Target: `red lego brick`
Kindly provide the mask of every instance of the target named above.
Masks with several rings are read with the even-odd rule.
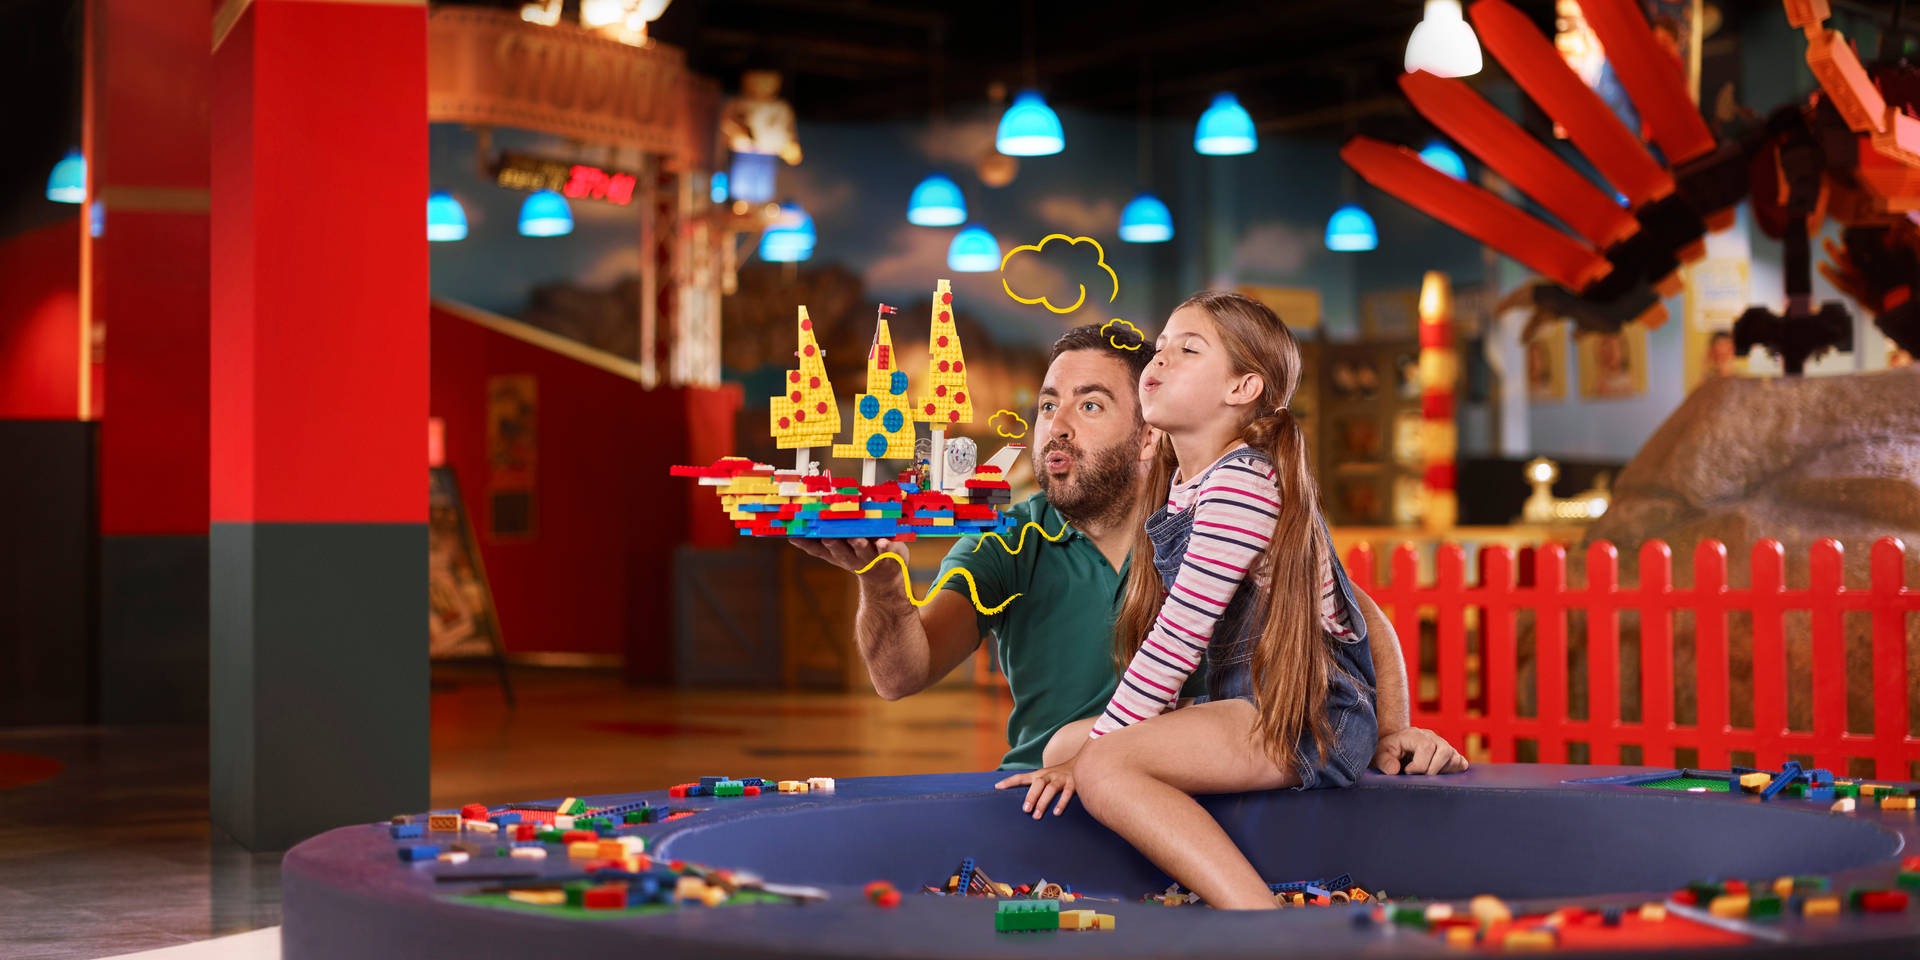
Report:
[[[804,488],[807,492],[833,491],[837,486],[829,475],[809,475],[803,478]]]
[[[597,833],[592,830],[567,830],[562,835],[561,842],[569,844],[577,842],[596,842],[599,838]]]
[[[990,520],[995,518],[996,512],[992,505],[957,505],[954,509],[955,519],[978,520]]]
[[[515,824],[514,840],[524,842],[537,840],[538,829],[537,825],[529,823]]]
[[[1858,901],[1859,909],[1866,912],[1900,912],[1907,909],[1909,902],[1909,895],[1903,891],[1865,891],[1859,894]]]
[[[680,784],[669,787],[669,796],[675,798],[683,798],[687,796],[687,791],[692,784]]]
[[[485,820],[488,816],[488,808],[483,804],[476,803],[466,805],[461,808],[461,818],[467,820]]]
[[[1900,870],[1904,872],[1920,872],[1920,856],[1911,856],[1903,859]]]
[[[623,884],[604,884],[584,890],[582,904],[587,909],[624,909],[627,901],[627,887]]]
[[[860,496],[863,500],[873,502],[899,502],[905,495],[901,490],[897,483],[883,483],[873,486],[860,486]]]
[[[985,480],[975,478],[965,482],[965,487],[973,489],[992,489],[1011,490],[1011,485],[1007,481]]]

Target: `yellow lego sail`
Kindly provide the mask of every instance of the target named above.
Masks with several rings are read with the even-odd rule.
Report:
[[[968,389],[965,363],[960,338],[953,320],[952,303],[953,298],[948,280],[940,279],[933,299],[927,376],[922,382],[923,393],[918,399],[913,412],[914,419],[931,424],[935,429],[950,429],[959,424],[971,424],[974,420],[972,399]]]
[[[907,394],[909,379],[899,365],[892,343],[886,314],[894,309],[883,305],[868,363],[866,391],[854,398],[854,413],[849,442],[833,445],[833,456],[843,458],[880,459],[911,459],[914,455],[915,431]]]
[[[771,432],[779,449],[790,449],[829,446],[840,429],[841,417],[824,365],[823,352],[819,347],[805,305],[798,308],[798,333],[797,368],[787,371],[786,382],[787,393],[770,398]]]

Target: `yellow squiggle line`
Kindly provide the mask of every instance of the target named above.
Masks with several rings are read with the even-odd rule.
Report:
[[[854,573],[861,574],[869,571],[883,559],[893,558],[899,565],[907,598],[917,607],[924,606],[932,600],[948,581],[957,575],[966,580],[972,604],[982,615],[993,615],[1003,610],[1015,599],[1023,594],[1014,593],[996,607],[986,607],[980,598],[976,582],[968,569],[955,567],[929,587],[924,599],[915,598],[906,562],[899,554],[885,551]]]
[[[1057,542],[1064,537],[1067,526],[1065,521],[1057,534],[1048,534],[1045,529],[1036,523],[1029,521],[1023,525],[1019,533],[1018,547],[1009,548],[1003,538],[997,533],[986,533],[976,542],[973,552],[977,552],[989,538],[998,542],[1009,555],[1017,555],[1024,549],[1026,532],[1030,528],[1036,531],[1049,542]]]

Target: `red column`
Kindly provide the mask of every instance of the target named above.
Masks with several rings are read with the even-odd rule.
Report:
[[[329,827],[423,808],[427,801],[426,485],[419,443],[428,395],[428,261],[424,227],[427,168],[425,5],[417,3],[255,0],[223,7],[214,20],[212,135],[211,466],[211,805],[215,823],[251,848],[279,848]]]
[[[87,307],[93,327],[104,330],[113,374],[93,385],[99,429],[100,623],[99,704],[103,722],[194,721],[206,716],[206,535],[208,527],[208,104],[210,27],[200,0],[88,0],[85,69],[85,147],[95,228],[80,235]]]

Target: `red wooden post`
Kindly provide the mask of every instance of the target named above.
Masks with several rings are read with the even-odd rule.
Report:
[[[1441,543],[1436,550],[1436,580],[1433,599],[1437,621],[1437,655],[1438,701],[1435,730],[1452,744],[1463,744],[1466,730],[1466,662],[1464,580],[1464,552],[1457,543]]]
[[[1618,734],[1620,725],[1618,664],[1619,636],[1618,553],[1607,541],[1597,541],[1589,547],[1587,567],[1587,656],[1588,660],[1587,713],[1589,724],[1589,763],[1619,763]]]
[[[1727,557],[1724,545],[1715,540],[1703,540],[1696,549],[1694,558],[1695,656],[1697,703],[1698,764],[1703,768],[1724,769],[1728,764],[1729,670],[1727,639],[1727,607],[1731,598],[1727,587]]]
[[[1512,551],[1503,545],[1483,550],[1480,571],[1484,602],[1482,610],[1482,687],[1485,714],[1483,719],[1490,757],[1493,762],[1511,762],[1514,758],[1514,723],[1516,712],[1516,649],[1514,629],[1514,568]]]
[[[1920,754],[1920,745],[1910,735],[1905,621],[1920,599],[1920,594],[1904,586],[1904,544],[1896,538],[1888,537],[1875,542],[1870,558],[1874,680],[1874,774],[1887,779],[1905,779],[1911,775],[1911,761]]]
[[[1843,599],[1843,546],[1836,540],[1827,538],[1815,542],[1810,551],[1810,587],[1809,596],[1812,672],[1813,757],[1817,765],[1842,772],[1847,768],[1842,738],[1847,731],[1847,688]]]
[[[1755,543],[1751,556],[1751,585],[1746,594],[1746,607],[1751,611],[1752,635],[1753,746],[1755,767],[1775,770],[1786,759],[1782,739],[1788,732],[1786,721],[1786,675],[1782,615],[1786,602],[1784,582],[1784,553],[1779,541],[1763,539]]]
[[[1639,592],[1641,616],[1640,645],[1642,724],[1644,737],[1643,762],[1652,765],[1672,763],[1676,732],[1673,720],[1673,699],[1671,551],[1663,541],[1651,540],[1641,546],[1639,563]]]
[[[1566,741],[1563,731],[1568,721],[1566,665],[1566,571],[1564,546],[1549,543],[1538,548],[1536,570],[1536,635],[1535,650],[1537,690],[1538,760],[1545,763],[1564,763],[1566,759]]]
[[[1395,547],[1390,560],[1390,580],[1385,594],[1392,602],[1390,616],[1402,647],[1408,670],[1410,713],[1422,712],[1420,604],[1422,599],[1417,570],[1416,548],[1411,543],[1401,543]],[[1431,723],[1430,718],[1423,717],[1420,723]]]

